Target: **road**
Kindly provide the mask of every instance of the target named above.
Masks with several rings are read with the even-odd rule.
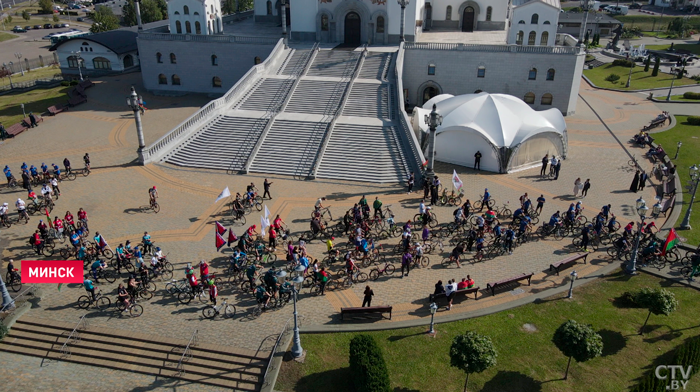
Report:
[[[71,24],[71,28],[30,30],[25,33],[16,33],[20,37],[0,43],[0,65],[3,63],[16,62],[17,60],[13,53],[22,53],[23,58],[36,59],[40,54],[46,58],[52,56],[52,52],[48,50],[51,45],[49,40],[43,40],[42,37],[54,32],[66,32],[75,27],[87,32],[89,30],[83,26],[77,27]]]

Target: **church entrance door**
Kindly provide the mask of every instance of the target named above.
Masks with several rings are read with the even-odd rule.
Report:
[[[474,20],[475,16],[474,7],[468,6],[463,10],[462,21],[462,32],[473,32],[474,28]]]
[[[360,45],[361,41],[361,20],[359,15],[355,12],[351,12],[346,15],[345,20],[345,28],[344,43],[347,45]]]

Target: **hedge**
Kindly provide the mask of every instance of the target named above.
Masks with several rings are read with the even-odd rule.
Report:
[[[689,99],[700,100],[700,93],[692,92],[686,92],[682,95],[685,99]]]
[[[388,370],[380,348],[372,336],[364,334],[356,336],[351,340],[349,350],[349,361],[350,369],[355,387],[356,392],[390,392],[391,390]]]
[[[619,66],[632,68],[635,67],[635,62],[631,60],[617,59],[612,62],[613,66]]]
[[[691,376],[697,372],[700,365],[700,337],[696,337],[687,341],[676,349],[673,361],[665,365],[679,365],[685,368],[692,365]],[[663,392],[667,391],[667,382],[670,378],[663,380],[658,379],[655,374],[655,367],[647,375],[642,378],[638,385],[632,388],[630,392]],[[679,378],[677,371],[677,380]]]
[[[691,125],[700,125],[700,116],[690,116],[687,118],[687,122]]]

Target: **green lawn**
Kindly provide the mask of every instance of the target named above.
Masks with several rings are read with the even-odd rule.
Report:
[[[0,123],[3,123],[6,127],[12,125],[21,121],[23,116],[22,110],[20,106],[21,102],[25,104],[25,113],[32,111],[38,113],[44,113],[48,107],[60,103],[65,103],[68,99],[66,94],[70,87],[59,86],[48,89],[36,89],[23,93],[0,95]]]
[[[649,31],[666,30],[670,21],[676,17],[665,15],[663,17],[660,15],[618,15],[613,17],[624,23],[624,26],[630,28],[635,27],[639,27],[644,31]],[[693,16],[689,18],[689,23],[697,30],[700,26],[700,16]]]
[[[60,75],[61,73],[60,68],[55,68],[51,66],[39,68],[27,71],[26,69],[23,76],[20,72],[12,75],[12,82],[15,83],[26,82],[32,80],[47,78],[50,78],[56,75]],[[0,79],[0,85],[10,85],[9,78],[5,77],[5,78]],[[53,60],[52,56],[45,59],[45,64]]]
[[[629,72],[629,68],[620,66],[616,66],[610,65],[601,66],[590,70],[586,69],[582,73],[598,87],[622,90],[628,90],[625,86]],[[664,87],[669,87],[674,76],[660,72],[657,77],[652,77],[653,63],[648,72],[644,72],[644,66],[637,65],[632,71],[632,80],[629,90],[636,90]],[[675,80],[674,86],[697,84],[693,79],[685,78]],[[615,84],[604,79],[611,74],[616,74],[621,77]]]
[[[6,41],[12,39],[17,38],[17,35],[3,32],[0,32],[0,42]]]
[[[700,44],[674,44],[674,49],[679,50],[687,50],[697,55],[700,55]],[[651,50],[666,50],[670,48],[670,44],[666,45],[645,45],[645,48]]]
[[[453,337],[470,329],[491,337],[498,352],[498,362],[496,366],[480,374],[470,375],[469,390],[502,392],[517,391],[583,391],[627,391],[653,365],[667,363],[673,356],[673,349],[687,339],[700,334],[697,310],[700,305],[700,296],[696,290],[677,286],[645,274],[633,277],[617,272],[605,278],[575,289],[573,300],[564,299],[560,295],[514,309],[474,319],[436,325],[437,335],[434,339],[425,335],[427,327],[371,332],[383,350],[394,391],[462,391],[464,380],[463,372],[449,366],[449,348]],[[353,388],[349,377],[348,352],[349,342],[356,333],[302,335],[302,345],[307,352],[304,364],[291,361],[284,362],[275,390],[283,391],[316,391],[351,392]],[[590,324],[603,336],[604,345],[603,356],[581,364],[572,362],[568,381],[562,380],[567,360],[551,342],[554,330],[568,318]],[[679,309],[669,317],[651,315],[645,335],[639,337],[638,332],[648,313],[643,309],[626,308],[615,301],[624,291],[635,290],[642,287],[665,287],[674,293],[679,303]],[[700,375],[690,381],[688,390],[700,391]],[[527,323],[534,325],[538,331],[526,332],[522,326]]]
[[[682,96],[684,95],[672,95],[671,98],[672,101],[678,101],[689,102],[700,103],[700,100],[694,99],[686,99]],[[659,99],[658,96],[657,99]]]
[[[686,116],[676,116],[677,124],[673,129],[651,135],[656,139],[654,141],[662,144],[671,158],[675,155],[676,146],[678,141],[683,142],[678,159],[673,161],[677,168],[681,181],[684,186],[684,206],[676,226],[677,229],[680,225],[687,209],[691,196],[685,187],[688,183],[689,179],[689,173],[688,168],[695,164],[700,165],[700,157],[697,155],[700,150],[700,126],[688,125]],[[700,243],[700,212],[697,207],[692,212],[690,221],[692,230],[686,231],[679,231],[679,235],[687,239],[690,244],[694,246]],[[696,105],[683,105],[688,107],[688,112],[691,113],[698,110]]]

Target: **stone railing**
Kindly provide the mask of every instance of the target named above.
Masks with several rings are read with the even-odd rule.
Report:
[[[274,37],[259,37],[251,36],[229,35],[203,35],[181,34],[158,33],[148,32],[139,33],[138,39],[143,40],[176,41],[210,42],[235,43],[249,44],[272,45],[276,44],[278,42],[278,38]]]
[[[405,110],[404,105],[405,100],[403,90],[404,92],[402,79],[404,55],[405,46],[413,44],[401,43],[396,57],[394,74],[395,80],[396,96],[397,98],[394,104],[398,110],[399,128],[399,133],[406,146],[410,148],[409,155],[406,159],[410,159],[408,163],[410,169],[413,170],[418,182],[420,176],[422,163],[426,161],[415,134],[410,124],[411,123]]]
[[[556,41],[556,45],[561,46],[575,47],[578,43],[578,41],[576,38],[569,34],[563,33],[557,33],[555,43]]]
[[[562,46],[556,46],[552,47],[544,46],[499,45],[477,44],[445,43],[417,43],[404,43],[404,50],[435,50],[458,51],[481,52],[503,52],[526,53],[557,54],[578,54],[581,48]]]
[[[284,51],[284,46],[283,39],[280,38],[272,51],[265,61],[260,64],[254,66],[223,96],[210,102],[176,127],[171,131],[143,150],[144,164],[152,163],[160,159],[173,147],[180,141],[188,137],[198,129],[202,122],[213,118],[229,105],[232,101],[241,95],[254,83],[258,76],[266,71]]]

